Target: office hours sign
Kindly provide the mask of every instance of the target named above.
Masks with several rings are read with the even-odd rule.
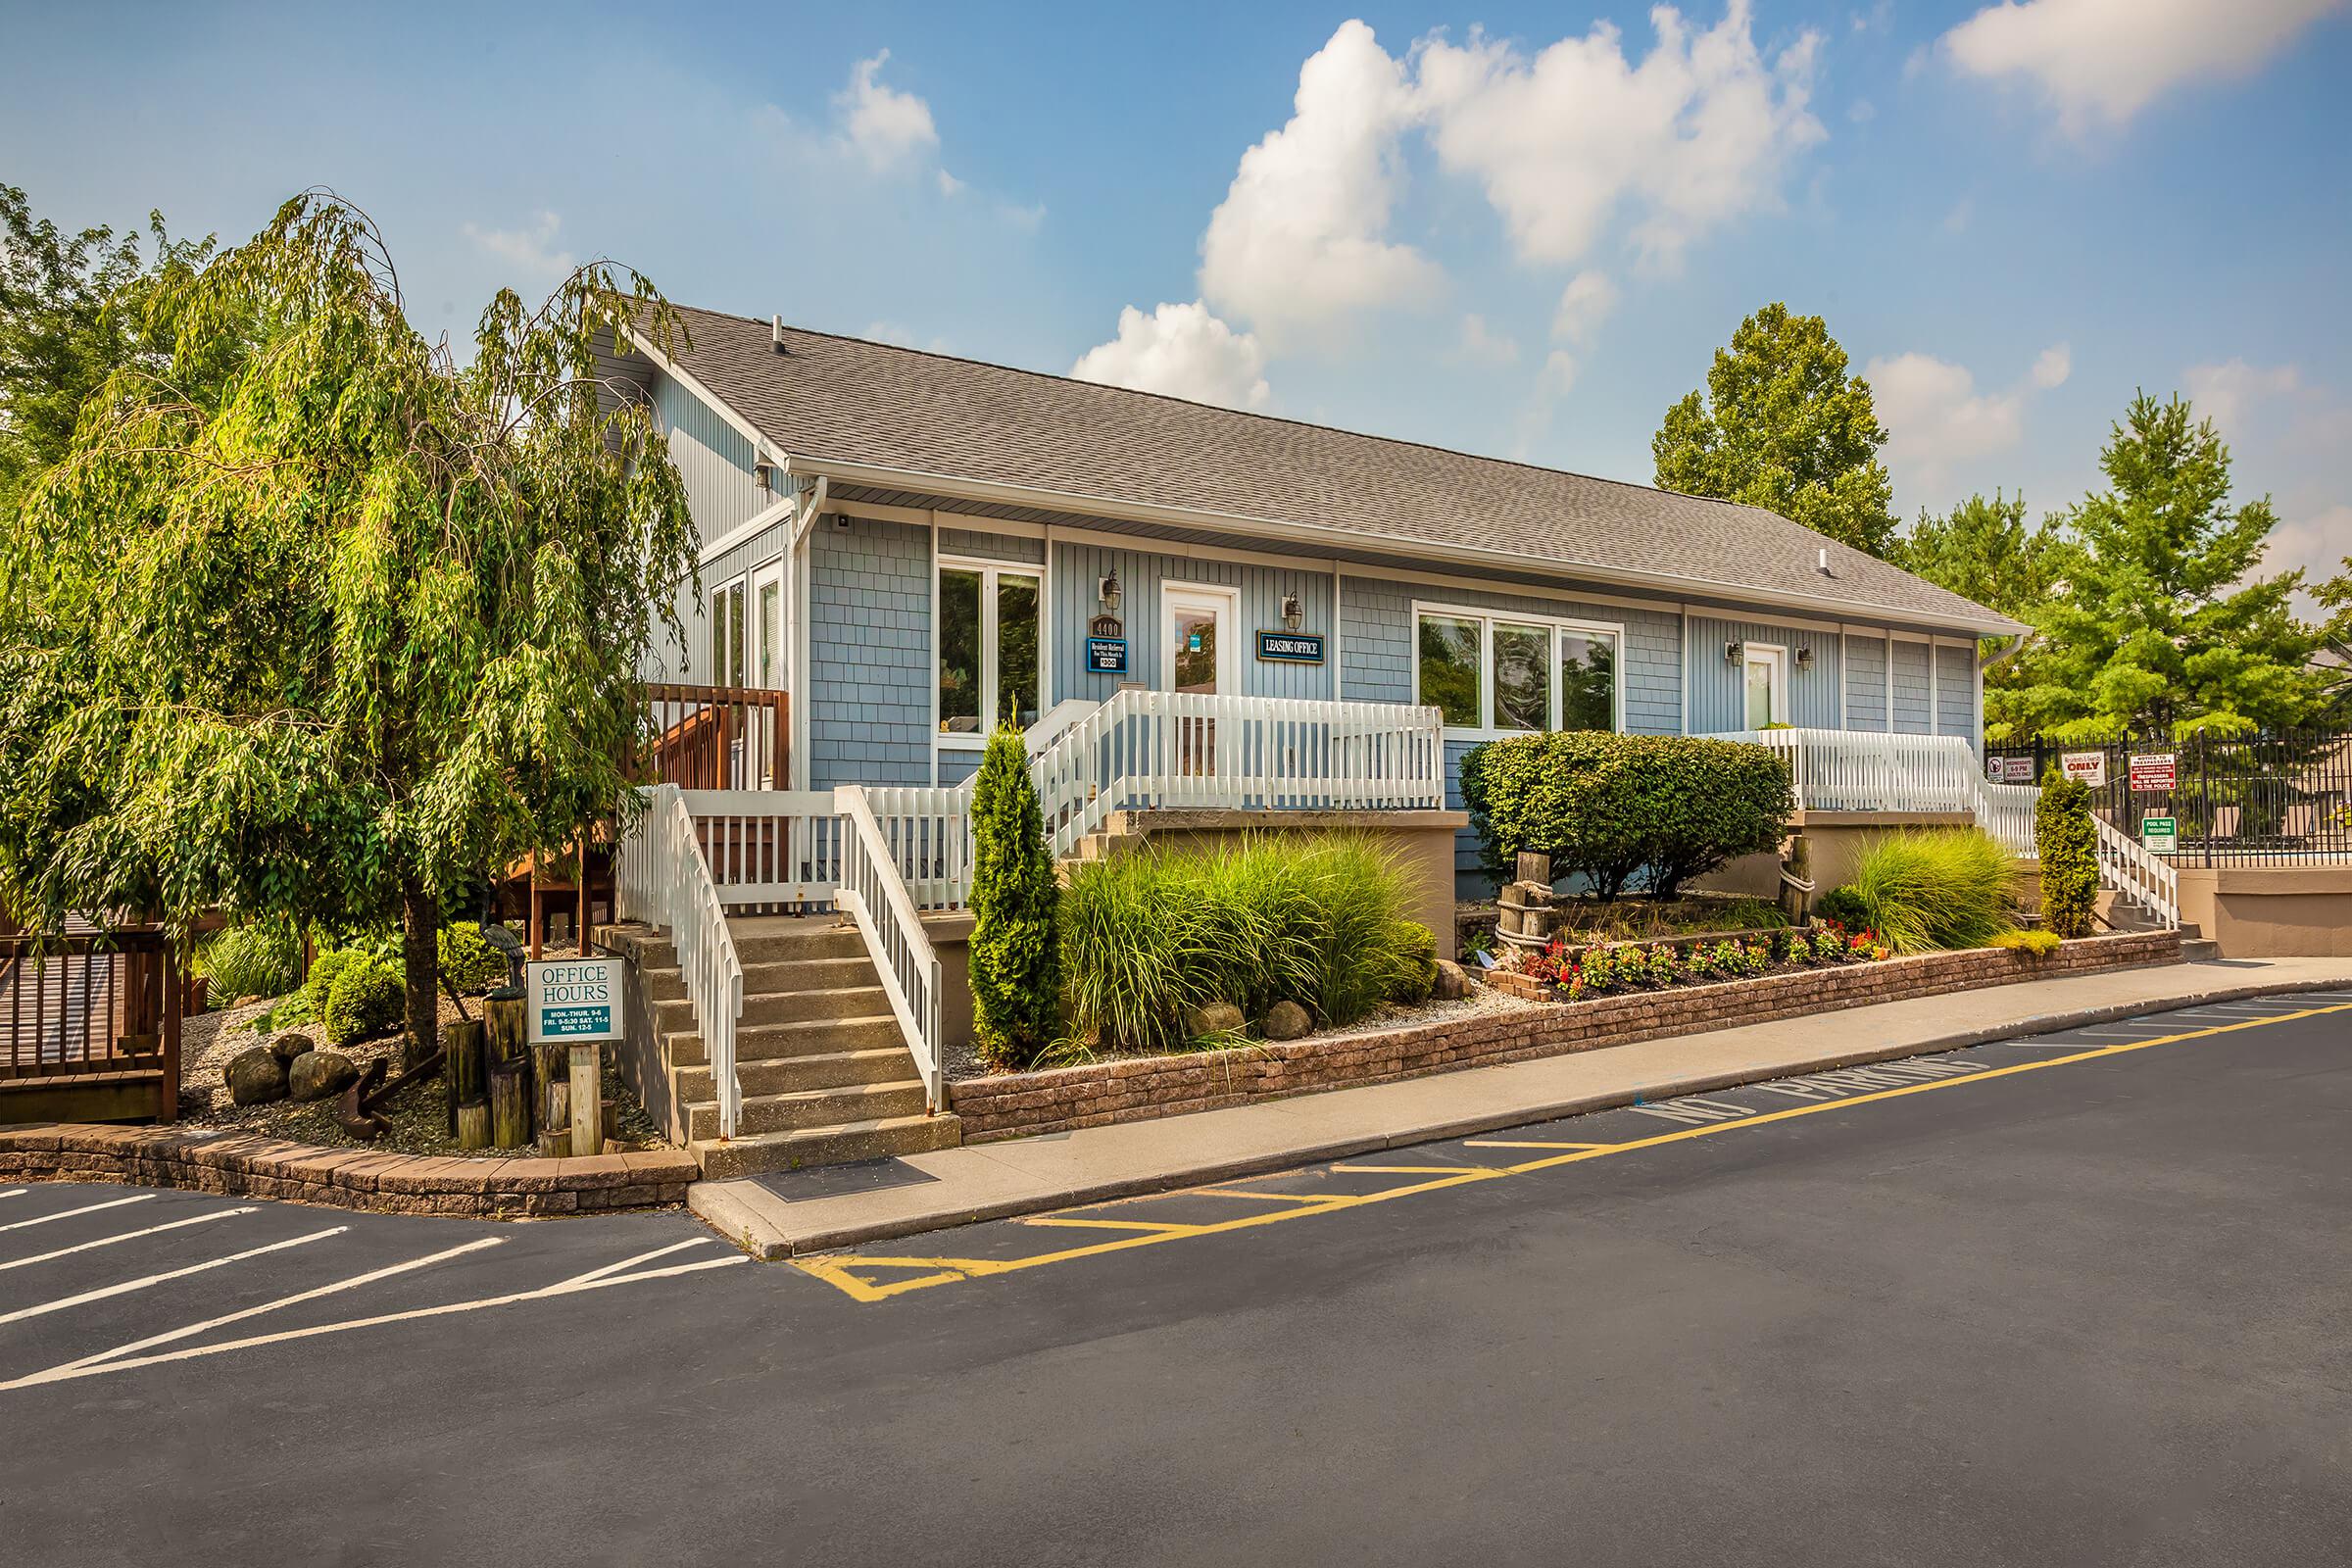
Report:
[[[621,960],[606,956],[528,962],[524,975],[528,1013],[528,1040],[534,1044],[571,1043],[584,1044],[621,1039]]]

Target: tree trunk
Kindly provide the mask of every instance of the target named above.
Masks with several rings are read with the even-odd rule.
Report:
[[[456,1114],[458,1147],[465,1152],[488,1148],[491,1138],[489,1105],[483,1100],[459,1105]]]
[[[421,1062],[437,1049],[439,1000],[436,940],[439,921],[438,905],[419,883],[404,879],[400,890],[407,1032],[402,1058],[404,1068]]]

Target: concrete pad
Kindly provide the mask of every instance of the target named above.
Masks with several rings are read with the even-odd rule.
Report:
[[[811,1184],[812,1197],[794,1200],[754,1179],[698,1182],[689,1189],[688,1206],[734,1245],[770,1259],[1287,1168],[1795,1074],[1925,1054],[2181,1007],[2266,995],[2352,987],[2352,958],[2202,961],[2029,982],[1645,1042],[1146,1121],[918,1153],[895,1162],[906,1179],[849,1192]]]

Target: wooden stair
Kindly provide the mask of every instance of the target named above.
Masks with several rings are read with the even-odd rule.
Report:
[[[957,1144],[960,1124],[953,1114],[926,1115],[923,1084],[857,929],[834,918],[766,916],[731,919],[730,930],[744,973],[743,1010],[736,1034],[737,1077],[743,1096],[736,1137],[719,1139],[719,1105],[708,1054],[670,945],[657,934],[630,943],[670,1092],[674,1137],[684,1142],[709,1178],[725,1178],[924,1152]]]

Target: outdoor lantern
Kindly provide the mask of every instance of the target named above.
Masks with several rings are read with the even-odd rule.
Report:
[[[1295,593],[1286,593],[1281,605],[1281,616],[1287,628],[1295,632],[1300,627],[1302,620],[1302,609],[1299,597]]]
[[[1120,603],[1122,591],[1114,568],[1101,577],[1099,581],[1099,599],[1104,612],[1116,613]]]
[[[1734,641],[1724,644],[1724,651],[1726,662],[1737,665],[1744,661],[1744,646],[1742,642]]]
[[[1813,652],[1810,646],[1800,646],[1795,652],[1795,663],[1800,668],[1809,668],[1813,662]]]

